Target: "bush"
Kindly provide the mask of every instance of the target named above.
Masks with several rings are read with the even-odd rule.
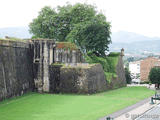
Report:
[[[110,82],[110,81],[113,77],[117,77],[116,72],[116,66],[118,62],[119,56],[121,54],[117,53],[112,53],[107,56],[103,57],[99,57],[94,54],[91,52],[90,52],[85,56],[86,62],[87,62],[91,64],[94,63],[100,63],[102,66],[107,80]]]
[[[131,84],[131,80],[132,81],[130,73],[128,69],[126,67],[125,70],[125,75],[127,84]]]
[[[160,84],[160,68],[159,67],[155,67],[151,69],[149,75],[149,79],[152,84],[157,84],[159,89]]]

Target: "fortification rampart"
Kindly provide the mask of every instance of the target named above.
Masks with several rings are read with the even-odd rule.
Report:
[[[33,76],[32,51],[28,43],[24,42],[11,41],[7,40],[0,40],[0,100],[4,100],[3,99],[24,94],[24,93],[32,90],[33,88],[34,81],[33,80]]]
[[[20,48],[29,48],[29,42],[27,41],[23,41],[25,42],[21,41],[17,41],[9,40],[5,40],[1,39],[3,40],[0,39],[0,46],[3,47],[7,47]]]
[[[0,100],[11,97],[21,95],[29,91],[34,90],[38,92],[43,92],[58,93],[60,92],[65,93],[94,93],[106,90],[125,86],[126,85],[125,81],[125,77],[122,59],[122,56],[120,56],[116,67],[116,71],[117,77],[112,79],[110,83],[106,80],[103,70],[102,66],[99,64],[91,65],[87,65],[87,63],[83,63],[84,60],[82,55],[79,50],[75,50],[72,46],[67,49],[63,48],[62,44],[57,47],[54,40],[39,39],[37,40],[15,41],[11,40],[0,40]],[[65,64],[65,67],[56,67],[52,64],[61,64]]]

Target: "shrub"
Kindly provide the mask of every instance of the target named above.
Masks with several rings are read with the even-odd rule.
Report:
[[[157,84],[159,89],[160,84],[160,68],[159,67],[155,67],[151,69],[149,75],[149,79],[152,84]]]
[[[86,61],[91,64],[94,63],[100,63],[102,65],[104,72],[105,75],[107,80],[110,82],[110,81],[113,77],[117,77],[116,72],[116,67],[118,62],[119,56],[121,54],[117,53],[112,53],[107,56],[103,57],[99,57],[94,54],[91,52],[89,52],[85,57]]]

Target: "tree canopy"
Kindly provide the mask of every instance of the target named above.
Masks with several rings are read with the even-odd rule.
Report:
[[[35,37],[44,38],[48,38],[53,39],[57,41],[68,41],[76,43],[84,52],[91,51],[95,52],[99,55],[104,55],[106,50],[108,50],[108,46],[111,42],[110,35],[111,34],[110,29],[111,26],[109,22],[106,21],[106,17],[101,13],[97,11],[95,6],[84,4],[83,4],[78,3],[74,5],[68,4],[65,6],[59,6],[56,8],[52,9],[52,8],[47,6],[43,8],[42,9],[39,13],[38,17],[34,19],[30,25],[30,31]]]
[[[151,69],[149,75],[149,80],[152,82],[150,83],[156,84],[160,84],[160,68],[156,67],[155,67]]]
[[[131,84],[132,78],[131,80],[131,75],[128,69],[129,68],[125,68],[125,75],[127,84]]]

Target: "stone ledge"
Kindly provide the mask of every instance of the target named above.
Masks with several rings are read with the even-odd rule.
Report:
[[[0,40],[0,46],[5,47],[10,47],[23,48],[29,48],[29,44],[27,40],[26,42],[24,41],[19,41],[5,40]]]

